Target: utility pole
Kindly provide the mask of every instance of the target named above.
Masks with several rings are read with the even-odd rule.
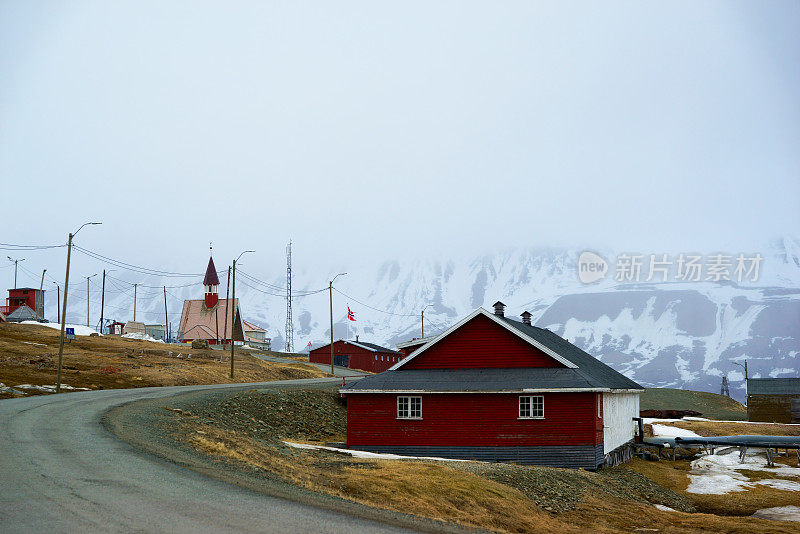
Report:
[[[92,225],[103,224],[98,222],[94,222],[90,223],[85,223],[75,232],[68,235],[68,251],[66,267],[65,282],[65,292],[63,300],[63,306],[61,316],[61,321],[60,338],[57,371],[56,393],[60,393],[61,385],[62,366],[65,331],[65,325],[66,313],[68,290],[69,272],[73,237],[86,225]]]
[[[87,279],[87,295],[86,299],[87,303],[87,311],[86,326],[89,327],[90,317],[89,319],[90,313],[89,292],[89,279],[92,277],[97,275],[97,273],[94,274],[86,277]]]
[[[237,259],[233,261],[232,274],[232,298],[234,305],[231,318],[231,345],[230,378],[234,379],[234,352],[235,346],[234,339],[235,319],[237,311],[237,308],[235,304],[235,279],[236,263],[243,254],[255,251],[247,250],[241,253]]]
[[[229,266],[228,270],[228,274],[226,288],[226,295],[225,314],[224,327],[223,340],[223,344],[227,337],[227,323],[229,304],[230,285],[231,279],[231,267]]]
[[[101,303],[101,307],[100,326],[100,333],[102,334],[103,329],[104,309],[104,293],[105,287],[106,271],[104,268],[102,276]]]
[[[291,249],[291,239],[287,246],[287,278],[286,301],[286,323],[285,327],[286,347],[287,352],[294,352],[293,333],[292,306],[292,282]]]
[[[165,342],[168,342],[168,335],[167,331],[168,325],[168,320],[167,301],[166,286],[164,286],[164,294],[165,316],[165,339],[166,337]]]
[[[424,334],[424,312],[426,308],[431,306],[431,304],[429,304],[424,307],[423,308],[421,314],[421,339],[425,337]]]
[[[330,362],[331,370],[330,374],[334,376],[334,331],[332,303],[332,286],[333,282],[337,277],[342,275],[346,275],[348,273],[338,273],[329,283],[329,292],[330,314]]]
[[[44,269],[42,274],[40,286],[40,291],[43,290],[43,286],[44,278],[46,271],[46,269]]]
[[[60,312],[60,308],[59,304],[61,299],[60,298],[60,286],[55,282],[51,282],[54,283],[57,287],[57,302],[56,300],[57,308],[57,322],[60,323],[61,321],[60,317],[61,313]]]
[[[135,323],[136,319],[136,312],[137,292],[137,288],[138,284],[134,284],[134,297],[133,316],[133,320]]]
[[[13,259],[9,256],[7,256],[8,260],[14,263],[14,289],[18,288],[17,287],[17,266],[20,261],[25,261],[25,259]]]

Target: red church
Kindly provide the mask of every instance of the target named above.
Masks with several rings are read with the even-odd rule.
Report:
[[[480,308],[443,333],[433,338],[387,371],[358,380],[339,390],[347,398],[347,446],[352,449],[405,455],[500,461],[552,466],[594,469],[604,464],[612,465],[629,457],[634,436],[634,417],[638,417],[642,387],[549,330],[532,326],[529,312],[523,312],[521,321],[504,317],[504,304],[497,302],[494,314]]]
[[[190,342],[196,339],[206,340],[210,344],[227,344],[232,340],[236,342],[244,342],[244,333],[238,299],[219,299],[218,293],[219,279],[212,257],[210,257],[203,282],[204,290],[204,298],[196,300],[185,300],[179,325],[178,338],[183,342]],[[232,318],[234,323],[231,328]]]

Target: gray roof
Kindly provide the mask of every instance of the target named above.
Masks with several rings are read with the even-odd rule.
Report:
[[[400,368],[369,376],[344,387],[343,390],[418,391],[518,391],[525,389],[587,389],[642,390],[642,386],[550,331],[503,317],[503,321],[510,327],[534,339],[573,364],[577,368],[557,367],[549,368],[407,369]]]
[[[747,395],[800,395],[800,378],[751,378],[747,380]]]
[[[335,341],[335,343],[341,342],[347,344],[358,346],[367,350],[374,352],[378,352],[394,354],[401,354],[400,352],[392,349],[375,344],[361,341],[347,340],[342,340],[340,339]],[[319,350],[325,347],[330,347],[330,343],[316,347],[312,350]]]

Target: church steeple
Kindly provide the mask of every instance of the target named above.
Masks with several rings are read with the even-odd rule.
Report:
[[[213,259],[213,257],[210,257],[203,283],[205,290],[204,302],[206,307],[210,309],[214,308],[218,302],[218,289],[219,281]]]

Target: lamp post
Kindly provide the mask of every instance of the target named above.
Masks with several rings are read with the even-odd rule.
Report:
[[[235,319],[237,311],[237,307],[234,305],[233,307],[231,321],[231,358],[230,378],[234,379],[234,349],[235,345],[234,334]],[[252,250],[245,250],[233,261],[232,274],[232,299],[235,304],[235,280],[236,264],[243,254],[256,252]]]
[[[426,304],[428,305],[424,306],[421,312],[421,339],[425,337],[424,334],[424,312],[426,308],[432,306],[432,304]]]
[[[60,309],[59,305],[60,299],[60,287],[57,283],[57,282],[53,281],[52,283],[57,286],[57,298],[56,302],[57,314],[57,322],[59,323],[61,322],[60,315]]]
[[[97,273],[94,274],[86,277],[87,283],[87,298],[86,296],[87,304],[87,313],[86,326],[89,327],[90,318],[90,313],[89,292],[90,294],[89,287],[89,281],[91,277],[97,276]]]
[[[332,285],[335,280],[338,276],[342,276],[347,274],[346,272],[344,273],[338,273],[329,283],[329,291],[330,313],[330,357],[331,375],[334,375],[334,341],[333,322],[332,299]]]
[[[744,364],[734,361],[730,362],[742,367],[744,371],[745,381],[745,405],[747,402],[747,390],[748,372],[747,361],[745,358]]]
[[[18,262],[25,261],[24,257],[23,259],[14,259],[9,256],[7,256],[8,260],[14,263],[14,289],[18,288],[17,287],[17,268]]]
[[[57,372],[56,393],[60,393],[61,383],[62,365],[65,330],[66,311],[68,290],[69,273],[71,254],[72,242],[75,235],[86,225],[98,225],[102,222],[89,222],[85,223],[74,232],[69,234],[68,239],[68,249],[65,279],[65,290],[61,315],[60,339]]]
[[[46,269],[43,269],[43,271],[40,284],[40,291],[43,290],[43,286],[44,278],[46,271]]]

